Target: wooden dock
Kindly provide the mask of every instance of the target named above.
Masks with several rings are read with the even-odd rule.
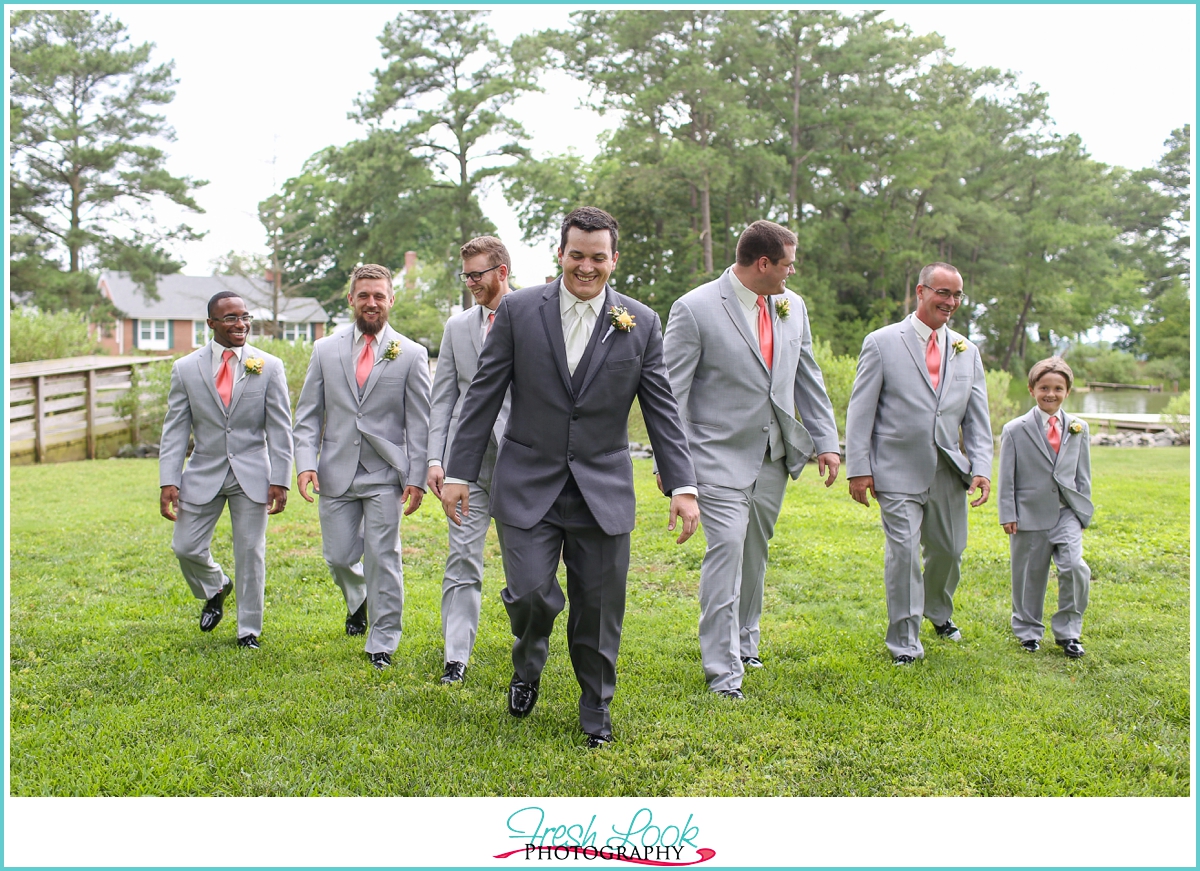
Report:
[[[1086,420],[1093,431],[1105,430],[1111,432],[1117,430],[1129,430],[1147,432],[1162,432],[1172,425],[1159,414],[1101,413],[1068,412],[1073,416]]]

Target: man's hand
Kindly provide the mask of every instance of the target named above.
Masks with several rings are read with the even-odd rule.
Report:
[[[418,509],[422,501],[425,492],[420,488],[414,485],[407,485],[404,489],[402,496],[402,504],[408,504],[402,516],[408,516]]]
[[[698,527],[700,515],[696,496],[691,494],[678,494],[671,497],[668,528],[669,531],[675,531],[677,518],[682,521],[682,527],[676,543],[680,545],[693,535]]]
[[[178,487],[174,485],[166,485],[161,488],[160,499],[160,512],[163,517],[173,522],[177,521],[177,514],[179,491]]]
[[[287,488],[279,485],[270,485],[268,491],[268,515],[280,514],[285,510],[288,494]]]
[[[838,475],[841,461],[839,453],[835,452],[826,452],[818,455],[818,471],[823,477],[829,471],[825,481],[825,485],[828,489],[834,483]]]
[[[297,484],[299,493],[304,499],[310,503],[314,501],[307,491],[309,484],[313,485],[314,494],[319,495],[320,491],[319,482],[315,471],[305,471],[299,473],[297,477]]]
[[[1013,535],[1017,532],[1018,526],[1017,522],[1003,523],[1002,527],[1005,533],[1009,535]]]
[[[968,495],[973,494],[979,488],[980,494],[978,498],[970,502],[971,507],[978,507],[987,502],[990,495],[990,482],[987,478],[980,476],[975,476],[972,480],[971,485],[968,491]]]
[[[428,467],[427,478],[427,486],[430,492],[440,499],[442,495],[442,485],[445,477],[444,470],[441,465],[432,465]]]
[[[856,476],[848,479],[849,491],[852,498],[856,501],[864,505],[869,507],[870,503],[867,495],[869,491],[871,497],[878,499],[874,487],[873,476]]]
[[[462,516],[467,516],[469,512],[469,486],[462,484],[445,484],[442,488],[441,499],[443,510],[447,517],[457,525],[462,526],[458,515],[460,502]]]

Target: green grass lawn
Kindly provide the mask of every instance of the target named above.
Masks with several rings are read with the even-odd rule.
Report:
[[[286,513],[270,521],[264,647],[256,652],[236,648],[233,610],[213,634],[198,631],[198,612],[170,551],[170,524],[158,516],[157,461],[119,460],[12,468],[11,474],[11,791],[13,795],[665,795],[1189,795],[1189,469],[1187,449],[1094,449],[1096,521],[1085,534],[1085,555],[1095,574],[1083,638],[1087,657],[1070,663],[1052,643],[1033,656],[1020,652],[1009,630],[1008,546],[992,502],[974,512],[955,616],[966,639],[959,645],[937,641],[925,623],[926,659],[909,669],[894,669],[883,643],[882,535],[877,511],[850,502],[843,480],[826,492],[811,469],[790,488],[772,547],[762,628],[764,669],[745,676],[746,702],[734,704],[706,692],[699,660],[696,592],[703,534],[679,548],[665,530],[665,500],[655,492],[648,460],[635,463],[640,506],[613,718],[617,743],[601,751],[584,750],[577,723],[577,688],[566,651],[564,618],[558,621],[537,707],[526,721],[506,714],[510,635],[499,592],[503,582],[497,545],[490,539],[480,635],[464,686],[441,687],[440,586],[446,521],[432,499],[403,524],[406,591],[404,634],[392,669],[378,674],[343,628],[344,607],[322,561],[316,508],[293,494]],[[217,560],[232,567],[227,514],[213,542]]]

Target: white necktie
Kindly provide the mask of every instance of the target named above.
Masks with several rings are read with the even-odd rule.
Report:
[[[575,301],[572,310],[576,318],[568,328],[565,338],[566,352],[569,372],[573,375],[576,368],[586,349],[594,325],[595,315],[589,302],[583,301]]]

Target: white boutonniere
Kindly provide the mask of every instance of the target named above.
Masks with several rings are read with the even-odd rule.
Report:
[[[602,345],[614,331],[629,332],[636,326],[635,317],[623,306],[612,306],[608,311],[610,318],[610,325],[601,341]]]
[[[790,301],[785,296],[783,299],[775,303],[775,310],[776,314],[780,320],[787,320],[790,315]]]
[[[1083,428],[1082,424],[1076,420],[1072,420],[1068,427],[1068,431],[1072,434],[1078,434],[1082,432]]]
[[[264,358],[249,358],[244,361],[244,368],[248,374],[258,375],[263,373],[265,362]]]
[[[964,339],[959,339],[952,343],[953,349],[958,353],[965,353],[968,347],[967,343]]]
[[[388,345],[383,355],[383,359],[390,361],[394,361],[402,351],[400,342],[397,340],[393,340]]]

